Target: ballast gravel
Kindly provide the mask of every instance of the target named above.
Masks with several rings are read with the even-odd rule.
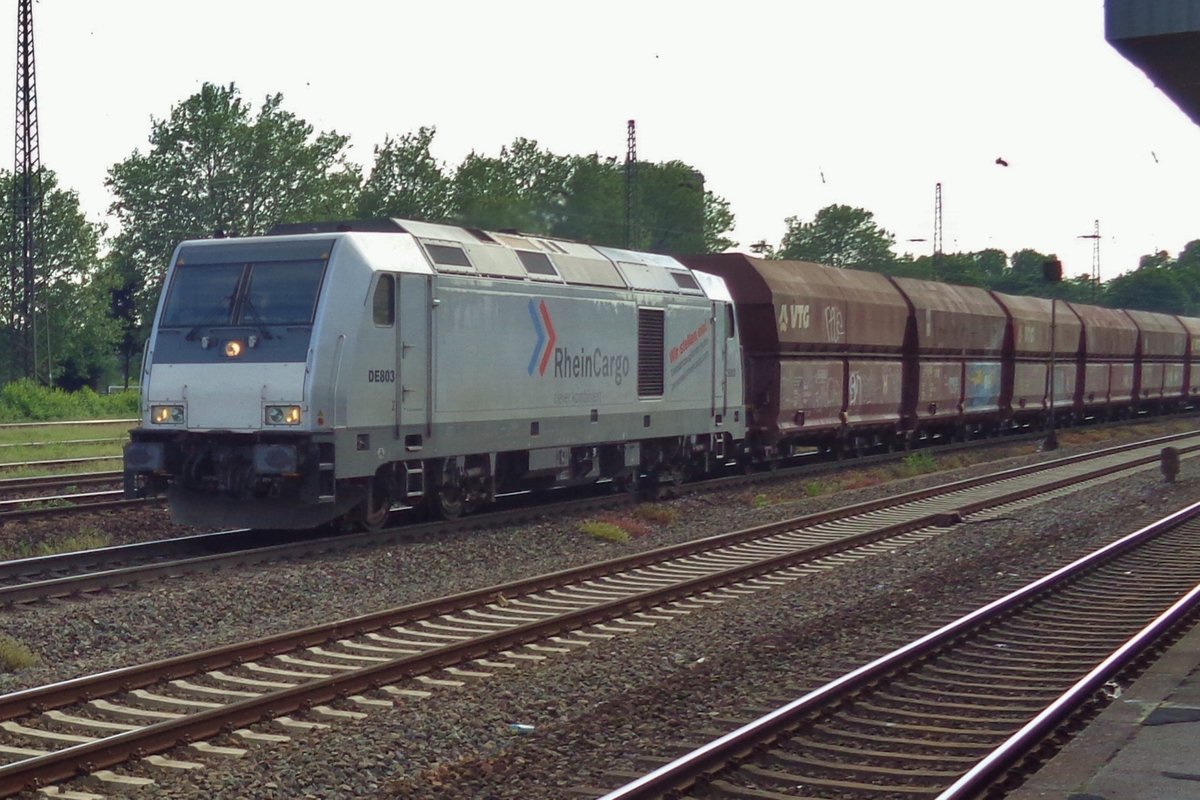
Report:
[[[639,630],[444,689],[425,699],[402,699],[391,710],[338,703],[338,708],[368,712],[362,721],[301,718],[330,724],[307,732],[264,723],[254,729],[291,736],[285,744],[248,743],[227,737],[215,741],[249,748],[244,758],[202,756],[181,748],[169,756],[206,765],[202,770],[184,771],[125,765],[118,772],[156,778],[155,785],[123,792],[85,779],[76,788],[134,798],[422,798],[458,800],[594,797],[621,784],[619,773],[645,773],[655,763],[809,689],[1200,497],[1200,466],[1186,458],[1176,483],[1166,483],[1156,469],[1034,506],[994,522],[958,525],[927,541],[853,562],[784,586],[722,603]],[[246,568],[130,589],[98,597],[0,610],[3,632],[38,653],[40,665],[0,676],[2,692],[248,639],[820,510],[1050,457],[1029,456],[809,499],[804,485],[686,495],[657,504],[674,518],[667,524],[647,524],[648,534],[623,543],[591,538],[578,529],[582,518],[558,519],[292,563]]]

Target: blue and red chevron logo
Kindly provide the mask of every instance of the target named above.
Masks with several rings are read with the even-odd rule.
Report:
[[[535,301],[529,300],[528,308],[537,336],[537,340],[528,365],[528,374],[532,376],[536,368],[539,375],[544,375],[548,363],[553,352],[557,337],[550,314],[544,300],[539,302],[535,307]]]

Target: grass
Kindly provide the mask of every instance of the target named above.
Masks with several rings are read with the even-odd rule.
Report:
[[[30,445],[31,449],[42,449],[55,446],[65,442],[98,439],[122,439],[128,436],[128,431],[137,423],[118,423],[75,425],[48,424],[43,424],[0,429],[0,445]],[[4,453],[21,448],[6,446],[0,452]],[[34,447],[35,442],[41,446]],[[5,455],[5,460],[11,460]]]
[[[0,429],[0,469],[0,478],[32,477],[83,472],[120,470],[122,466],[121,455],[124,444],[128,440],[129,422],[105,425],[69,426],[50,425],[9,429]],[[10,467],[4,465],[85,457],[108,457],[103,461],[92,462],[81,465]]]
[[[0,671],[14,672],[37,664],[40,659],[27,645],[7,635],[0,634]]]
[[[108,547],[113,543],[110,535],[102,531],[91,529],[84,529],[77,533],[55,539],[33,543],[20,541],[16,542],[7,542],[0,539],[0,560],[13,560]]]

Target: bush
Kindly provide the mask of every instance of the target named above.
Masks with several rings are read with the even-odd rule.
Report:
[[[664,505],[643,504],[636,506],[633,511],[634,516],[645,521],[660,525],[668,525],[676,520],[677,515],[676,511]]]
[[[42,386],[31,380],[23,379],[0,386],[0,423],[127,418],[138,416],[139,396],[137,392],[121,392],[102,396],[86,387],[74,393]]]
[[[581,531],[593,537],[609,541],[620,542],[629,542],[630,536],[628,532],[616,524],[597,520],[587,520],[578,525]]]
[[[13,672],[37,664],[39,659],[27,645],[6,635],[0,634],[0,672]]]
[[[651,535],[654,531],[649,525],[633,517],[617,514],[606,514],[598,519],[599,522],[611,524],[623,530],[632,538],[639,538]]]
[[[901,475],[904,477],[911,477],[936,471],[938,467],[934,458],[929,453],[914,453],[905,457],[902,462]]]

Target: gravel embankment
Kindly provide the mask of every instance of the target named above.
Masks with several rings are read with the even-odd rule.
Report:
[[[666,754],[660,743],[688,739],[722,714],[734,715],[773,696],[817,683],[1014,587],[1194,499],[1200,484],[1200,467],[1186,460],[1178,483],[1166,485],[1156,470],[1020,512],[1020,519],[956,527],[938,538],[888,556],[873,557],[746,600],[726,603],[656,627],[515,669],[351,722],[294,736],[288,745],[254,745],[243,759],[220,760],[179,751],[177,757],[206,762],[210,768],[185,775],[172,772],[134,796],[146,798],[562,798],[575,786],[615,786],[605,771],[637,768],[636,756]],[[14,674],[0,674],[0,692],[272,633],[749,525],[1027,462],[1029,457],[807,500],[802,486],[684,497],[661,504],[675,512],[674,521],[624,545],[594,540],[580,533],[573,518],[309,561],[218,573],[89,599],[1,612],[4,632],[35,649],[43,664]],[[511,722],[535,726],[528,736],[511,733]]]

